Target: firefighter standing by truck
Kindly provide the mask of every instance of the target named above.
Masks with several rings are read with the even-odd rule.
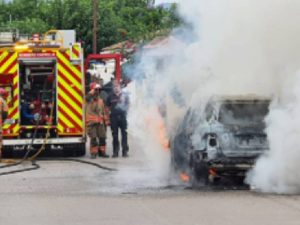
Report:
[[[3,137],[2,130],[3,124],[6,118],[7,118],[8,112],[8,107],[5,98],[7,93],[4,88],[0,88],[0,159],[2,156],[2,145]]]
[[[103,100],[99,97],[99,93],[101,86],[95,82],[90,84],[90,91],[86,98],[86,117],[87,129],[87,133],[90,138],[90,150],[91,158],[96,158],[97,154],[101,157],[105,158],[109,157],[106,153],[106,118],[107,118],[104,104]]]

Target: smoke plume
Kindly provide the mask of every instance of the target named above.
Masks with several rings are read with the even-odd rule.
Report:
[[[300,173],[298,172],[300,168],[299,162],[300,158],[299,139],[300,129],[299,131],[300,122],[299,118],[300,108],[300,93],[299,89],[300,81],[300,74],[298,71],[294,76],[290,78],[285,82],[280,99],[274,100],[274,101],[270,108],[270,113],[266,119],[267,127],[266,131],[268,135],[270,144],[270,151],[258,160],[255,167],[248,175],[248,183],[262,191],[289,194],[295,194],[300,192]]]
[[[136,99],[132,106],[130,115],[132,133],[136,128],[140,128],[136,137],[143,142],[147,141],[149,152],[158,147],[153,143],[160,141],[155,130],[162,125],[155,124],[162,120],[169,137],[173,135],[180,119],[189,108],[199,108],[199,117],[207,99],[215,95],[245,95],[252,94],[274,98],[267,121],[267,127],[266,131],[270,142],[270,151],[259,159],[256,166],[247,178],[249,183],[264,191],[279,192],[300,192],[300,164],[297,165],[300,154],[298,135],[300,102],[299,92],[297,88],[300,83],[299,74],[300,44],[299,37],[300,33],[299,18],[300,2],[296,0],[213,0],[178,0],[179,14],[185,22],[185,26],[175,29],[171,37],[159,47],[150,47],[144,50],[133,72],[137,89]],[[159,155],[150,154],[155,162]],[[154,110],[162,108],[163,114]],[[154,133],[147,130],[151,125]],[[164,159],[164,151],[159,151],[161,155]],[[150,115],[151,119],[144,118]]]

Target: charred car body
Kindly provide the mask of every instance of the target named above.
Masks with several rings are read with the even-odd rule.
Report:
[[[240,96],[234,97],[216,97],[211,99],[206,106],[203,113],[190,109],[186,114],[181,123],[171,144],[172,152],[172,162],[175,169],[182,173],[188,174],[192,183],[196,182],[207,184],[212,178],[216,178],[224,176],[239,176],[244,177],[247,170],[251,168],[258,156],[268,149],[268,145],[267,136],[264,131],[265,127],[264,119],[268,112],[270,99],[251,96]]]

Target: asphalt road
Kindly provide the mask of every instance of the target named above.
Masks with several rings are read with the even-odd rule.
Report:
[[[213,189],[191,190],[176,180],[166,175],[160,177],[157,171],[153,173],[153,168],[146,163],[140,153],[131,153],[131,158],[105,159],[97,159],[93,162],[120,170],[113,172],[103,170],[89,165],[72,162],[54,161],[38,161],[41,167],[39,170],[4,176],[0,176],[0,224],[7,225],[77,225],[81,224],[88,225],[136,225],[194,225],[252,225],[256,224],[269,225],[300,225],[300,196],[269,195],[246,190],[233,190]],[[31,164],[24,164],[17,168],[27,168]],[[87,155],[84,160],[90,160]]]

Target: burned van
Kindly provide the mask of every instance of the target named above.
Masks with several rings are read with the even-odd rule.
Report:
[[[194,180],[207,184],[211,179],[225,176],[239,176],[243,177],[248,170],[252,167],[257,157],[269,148],[268,143],[267,136],[265,132],[265,118],[269,111],[270,99],[253,96],[238,96],[234,97],[216,97],[211,99],[206,106],[202,113],[192,109],[188,110],[179,127],[176,134],[171,143],[172,153],[172,162],[175,169],[187,174]]]

